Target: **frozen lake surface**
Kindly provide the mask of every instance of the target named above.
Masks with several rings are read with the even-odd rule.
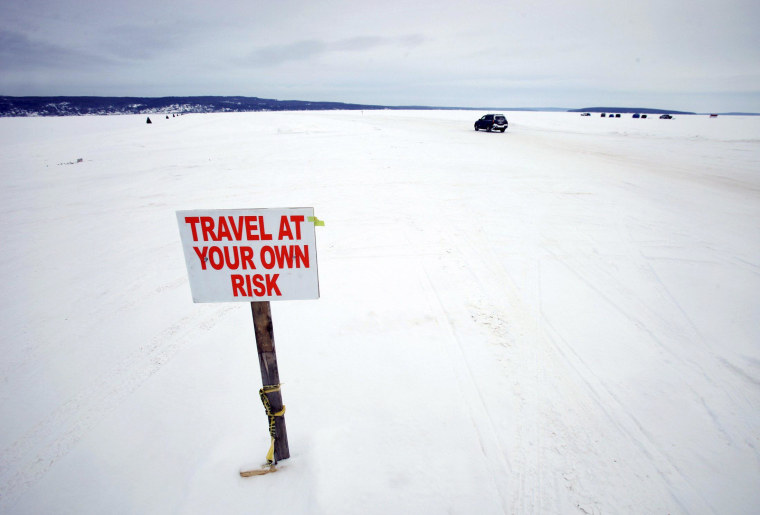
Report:
[[[511,125],[505,134],[474,132],[471,125],[482,113],[463,110],[198,114],[174,118],[135,116],[0,119],[0,226],[3,237],[0,384],[0,513],[255,513],[288,514],[695,513],[744,514],[760,508],[760,117],[675,116],[674,120],[582,117],[575,113],[506,113]],[[321,299],[271,303],[291,453],[276,474],[244,480],[237,471],[263,461],[269,441],[249,304],[192,304],[175,215],[176,210],[310,206],[326,225],[317,229]]]

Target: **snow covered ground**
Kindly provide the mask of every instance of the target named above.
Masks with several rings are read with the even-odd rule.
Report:
[[[208,114],[173,118],[134,116],[0,119],[0,228],[2,237],[0,333],[0,513],[162,513],[375,514],[758,513],[760,499],[760,117],[584,118],[572,113],[507,113],[511,125],[505,135],[472,131],[478,112],[371,111]],[[317,229],[321,299],[271,303],[291,454],[275,475],[243,479],[238,470],[262,463],[269,443],[249,304],[192,304],[175,215],[175,210],[313,206],[326,225]]]

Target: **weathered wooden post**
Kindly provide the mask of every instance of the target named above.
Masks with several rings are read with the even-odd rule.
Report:
[[[257,348],[264,391],[270,405],[268,415],[281,412],[283,408],[282,396],[279,388],[280,382],[277,362],[270,303],[269,301],[253,301],[251,307]],[[273,464],[290,457],[284,414],[279,416],[274,416],[274,424],[275,428]],[[278,387],[267,393],[266,392],[267,387]]]

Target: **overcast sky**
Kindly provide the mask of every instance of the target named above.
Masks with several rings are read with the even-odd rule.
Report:
[[[86,95],[109,96],[238,95],[283,99],[322,100],[390,105],[423,105],[477,107],[557,107],[618,106],[680,109],[698,111],[760,111],[760,3],[756,0],[436,0],[266,0],[231,1],[227,0],[5,0],[0,7],[0,95]]]

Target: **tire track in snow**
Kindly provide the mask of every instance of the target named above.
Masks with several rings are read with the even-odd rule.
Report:
[[[548,319],[543,319],[546,326],[545,332],[555,347],[575,371],[577,377],[581,379],[598,410],[619,433],[626,435],[626,440],[634,444],[646,459],[636,458],[639,463],[635,464],[633,468],[639,470],[646,469],[647,464],[653,463],[661,481],[668,486],[667,490],[673,500],[685,514],[693,512],[672,492],[676,490],[674,482],[668,478],[675,472],[679,478],[684,479],[681,471],[665,455],[660,452],[651,435],[638,420],[625,409],[618,399],[609,389],[591,370],[582,358],[561,335]],[[625,414],[633,425],[626,424],[620,421],[621,414]]]
[[[646,265],[650,275],[659,285],[662,291],[666,294],[688,325],[695,336],[702,346],[705,353],[707,353],[712,360],[721,364],[727,369],[740,378],[755,387],[760,386],[760,382],[745,371],[730,362],[726,359],[717,355],[711,348],[707,339],[697,326],[697,325],[665,283],[652,264],[649,259],[642,255],[647,261]],[[723,388],[723,385],[719,385],[713,381],[708,374],[702,373],[712,386],[717,387],[719,386]],[[734,392],[724,391],[726,394]]]
[[[627,436],[627,440],[637,446],[649,463],[653,464],[662,482],[668,486],[667,491],[673,501],[686,513],[704,511],[707,506],[711,512],[718,512],[701,493],[700,488],[692,483],[682,469],[657,442],[653,435],[623,403],[605,382],[562,335],[542,309],[541,315],[546,334],[555,347],[566,359],[586,386],[591,398],[610,423]],[[619,313],[638,329],[644,332],[659,349],[679,362],[688,363],[693,372],[714,386],[714,383],[701,366],[693,360],[680,356],[667,346],[651,327],[651,323],[667,326],[667,320],[652,312],[644,302],[611,274],[602,269],[594,268],[594,276],[602,276],[606,285],[614,284],[613,291],[621,292],[629,304],[625,306],[612,298],[586,273],[582,271],[583,266],[568,256],[559,257],[555,252],[549,251],[554,260],[578,278],[602,300]],[[690,489],[689,499],[700,499],[704,504],[696,506],[678,495],[679,488],[674,476]],[[704,399],[689,385],[689,390],[695,398]],[[643,461],[636,469],[645,468]],[[644,313],[641,318],[632,313]]]
[[[498,495],[501,511],[506,514],[511,512],[507,508],[507,495],[505,491],[505,486],[498,478],[511,476],[512,469],[500,444],[497,432],[485,401],[480,387],[470,365],[457,332],[456,323],[450,310],[443,299],[430,274],[430,270],[422,263],[421,267],[424,273],[427,284],[425,290],[432,293],[429,303],[437,311],[436,317],[444,322],[440,325],[448,329],[450,345],[446,346],[454,363],[459,363],[465,366],[452,366],[456,374],[464,398],[471,401],[466,403],[472,425],[477,435],[485,463],[488,468],[493,482],[492,486]]]
[[[636,470],[655,470],[662,478],[683,476],[666,456],[659,452],[651,437],[635,419],[627,421],[627,415],[619,402],[604,402],[608,397],[593,385],[601,383],[603,392],[612,393],[587,368],[580,357],[560,348],[557,338],[561,334],[549,322],[543,309],[542,270],[540,256],[530,273],[528,286],[535,286],[534,298],[530,300],[531,291],[519,293],[503,262],[486,240],[471,232],[460,249],[480,291],[496,301],[501,294],[505,312],[504,318],[509,321],[518,342],[509,347],[509,355],[517,380],[515,387],[522,397],[517,418],[515,456],[511,457],[515,471],[520,477],[520,490],[513,493],[512,511],[516,513],[565,513],[570,505],[585,513],[601,513],[605,507],[597,501],[629,483],[628,471],[613,464],[613,456],[605,456],[595,443],[606,432],[597,428],[593,434],[580,433],[563,412],[564,406],[556,405],[560,398],[546,397],[543,392],[585,389],[588,393],[574,399],[575,408],[580,410],[581,419],[598,420],[594,412],[602,413],[614,436],[610,440],[618,447],[609,447],[614,452],[622,444],[622,450],[634,444],[641,454],[627,452],[622,457]],[[598,465],[587,471],[584,467],[585,460],[578,461],[578,453],[592,453]],[[692,512],[673,493],[676,488],[669,488],[666,495],[684,512]],[[546,375],[550,371],[560,372],[564,367],[579,380]],[[649,479],[630,485],[624,489],[637,488],[643,494]],[[555,495],[563,486],[567,492],[567,502]],[[658,501],[652,498],[647,504],[654,509]],[[583,401],[584,397],[591,399],[592,404]],[[548,257],[553,255],[542,246]],[[609,464],[599,461],[608,458]],[[652,463],[662,464],[653,468]],[[544,492],[555,492],[548,496]]]
[[[545,492],[556,492],[565,485],[558,483],[556,471],[544,471],[545,464],[552,464],[544,439],[545,428],[540,425],[547,416],[555,417],[534,397],[546,383],[546,356],[542,355],[539,328],[539,309],[540,289],[529,292],[535,305],[531,305],[522,298],[512,277],[502,265],[502,261],[495,253],[483,233],[463,229],[456,234],[460,244],[457,249],[472,285],[477,286],[476,291],[481,297],[478,309],[492,311],[500,319],[507,320],[508,328],[503,336],[502,345],[510,344],[502,354],[508,362],[502,366],[505,373],[510,376],[512,391],[499,394],[495,402],[505,394],[517,397],[516,412],[511,414],[515,433],[502,436],[517,439],[510,447],[514,454],[510,458],[518,487],[511,490],[509,498],[509,513],[560,513],[567,510],[567,505],[562,505],[556,495],[546,496]],[[533,280],[540,270],[535,268],[528,272]],[[594,512],[591,502],[584,502],[590,513]],[[538,286],[538,282],[534,280],[531,284]]]
[[[630,288],[611,273],[601,268],[594,268],[593,276],[603,276],[602,284],[614,285],[613,291],[622,293],[626,303],[615,300],[605,292],[603,286],[595,283],[588,271],[583,270],[584,266],[568,256],[562,257],[551,251],[555,260],[562,265],[592,290],[606,303],[649,337],[663,353],[668,355],[675,361],[687,364],[694,374],[727,397],[731,397],[731,393],[727,386],[716,382],[700,363],[722,361],[709,346],[704,336],[690,317],[666,286],[649,262],[645,266],[647,274],[658,286],[659,292],[670,301],[685,323],[687,331],[680,330],[675,336],[682,336],[690,342],[698,341],[701,345],[702,351],[706,356],[697,360],[691,357],[698,350],[694,347],[690,347],[687,353],[679,353],[665,342],[666,338],[659,334],[668,335],[674,332],[674,321],[662,313],[654,310]],[[699,394],[691,388],[694,396]]]
[[[147,348],[132,354],[107,373],[101,375],[86,389],[62,405],[46,418],[9,446],[0,455],[0,513],[10,512],[15,503],[89,432],[117,406],[165,365],[193,339],[191,335],[198,330],[208,331],[223,319],[236,306],[230,305],[221,305],[209,315],[199,321],[196,314],[186,316],[154,337]]]
[[[484,235],[472,231],[471,227],[460,228],[449,226],[439,234],[448,234],[446,245],[451,249],[446,258],[451,265],[435,283],[427,269],[430,283],[443,284],[452,280],[459,285],[454,291],[467,291],[471,300],[468,307],[463,298],[445,299],[438,289],[433,289],[456,346],[454,360],[467,363],[467,371],[459,380],[468,384],[468,398],[478,398],[477,406],[470,406],[473,423],[480,436],[489,439],[483,449],[500,493],[506,513],[559,513],[567,510],[568,505],[546,492],[556,492],[565,486],[556,470],[543,470],[547,464],[551,467],[550,448],[542,442],[546,432],[540,425],[548,416],[557,417],[556,413],[547,413],[545,404],[536,402],[535,394],[546,384],[545,356],[540,355],[542,346],[537,340],[539,320],[538,305],[529,305],[522,299],[512,278],[500,264],[501,260],[493,253]],[[460,336],[470,321],[489,332],[491,345],[485,345],[488,341],[463,342]],[[472,366],[484,367],[483,372],[490,371],[487,387],[492,389],[485,392]],[[585,508],[590,513],[595,511],[594,501],[576,502],[578,508]],[[501,375],[500,390],[493,390],[493,372]],[[474,363],[468,358],[465,347],[477,352]],[[505,405],[512,405],[514,411],[505,411]],[[533,291],[532,295],[540,299],[540,291]],[[494,460],[501,460],[504,466],[497,466]],[[470,316],[465,318],[458,312],[466,312]],[[494,416],[499,417],[501,424],[495,423]],[[575,469],[569,468],[571,477]]]

